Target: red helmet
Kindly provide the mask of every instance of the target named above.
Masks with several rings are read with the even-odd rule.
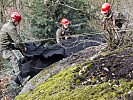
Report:
[[[109,3],[105,3],[102,5],[101,12],[102,13],[106,13],[110,10],[111,6]]]
[[[16,21],[21,21],[21,16],[18,12],[14,12],[11,14],[11,18],[12,18]]]
[[[69,23],[68,19],[64,18],[61,20],[61,23],[62,25],[69,24]]]

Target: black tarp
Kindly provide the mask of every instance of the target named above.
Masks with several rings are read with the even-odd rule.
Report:
[[[46,67],[66,57],[70,56],[70,55],[82,50],[88,47],[93,46],[99,45],[99,43],[95,42],[86,41],[85,38],[72,38],[61,42],[61,44],[54,44],[46,47],[40,46],[35,45],[35,43],[28,43],[26,44],[27,48],[27,50],[28,51],[24,52],[21,51],[24,56],[24,58],[20,59],[19,62],[20,72],[15,81],[19,84],[21,84],[23,80],[23,78],[26,78],[27,76],[31,76],[31,78],[34,76]]]
[[[34,76],[46,67],[66,57],[64,48],[63,48],[60,46],[56,44],[52,46],[46,47],[41,46],[37,46],[33,43],[28,43],[27,45],[26,43],[27,49],[27,51],[26,52],[22,51],[21,51],[24,57],[25,58],[21,58],[19,61],[19,66],[20,72],[15,81],[17,82],[15,83],[21,84],[21,83],[25,77],[26,78],[27,76],[31,76],[31,78]]]

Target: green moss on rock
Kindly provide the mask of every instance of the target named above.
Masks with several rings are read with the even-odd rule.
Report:
[[[77,72],[73,70],[78,70],[76,69],[80,67],[78,66],[73,66],[75,67],[70,67],[66,68],[43,83],[39,84],[35,89],[26,93],[20,95],[15,98],[15,100],[52,100],[106,100],[118,100],[116,99],[121,98],[125,99],[125,97],[126,93],[132,89],[133,85],[133,80],[132,80],[128,82],[127,81],[126,79],[121,79],[117,80],[119,84],[120,85],[116,85],[116,81],[114,80],[113,80],[99,84],[91,85],[79,85],[80,81],[77,78],[76,83],[75,85],[72,80],[75,75],[77,75]],[[95,81],[95,77],[93,80]],[[88,66],[90,66],[89,63]]]

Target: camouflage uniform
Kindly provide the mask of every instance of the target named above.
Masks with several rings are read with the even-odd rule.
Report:
[[[126,19],[121,13],[117,12],[115,12],[115,13],[110,10],[108,15],[104,17],[102,22],[103,26],[104,29],[106,34],[105,33],[108,43],[109,43],[109,47],[114,48],[120,43],[117,42],[120,42],[120,36],[122,33],[126,33],[124,31],[122,32],[118,32],[122,29],[125,29],[127,25],[127,21],[124,19]]]
[[[25,47],[25,45],[19,43],[21,42],[22,42],[22,41],[18,33],[17,32],[16,26],[14,25],[12,21],[9,21],[3,25],[0,32],[0,50],[4,59],[9,60],[12,66],[14,71],[16,72],[14,73],[18,73],[19,72],[18,61],[18,60],[13,51],[12,52],[13,48],[11,46],[12,43],[20,44],[19,45],[23,50]]]
[[[58,28],[56,32],[56,39],[57,43],[60,43],[61,40],[65,40],[70,37],[71,37],[72,33],[69,28],[65,29],[64,27],[63,29],[63,25],[62,27]]]

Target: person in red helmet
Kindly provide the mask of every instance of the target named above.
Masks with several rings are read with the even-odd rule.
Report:
[[[104,29],[106,28],[107,24],[108,23],[110,23],[106,21],[111,21],[111,23],[114,27],[115,25],[115,19],[113,11],[112,13],[111,5],[108,3],[104,3],[101,8],[101,12],[104,16],[103,21],[102,21]]]
[[[13,68],[14,73],[15,71],[16,76],[19,72],[18,60],[13,51],[12,50],[16,49],[14,48],[14,44],[17,44],[22,50],[26,50],[26,46],[20,42],[22,42],[22,40],[17,32],[17,28],[16,27],[20,22],[22,18],[20,14],[17,12],[13,12],[10,17],[11,17],[11,20],[10,20],[3,25],[0,32],[0,52],[2,53],[2,57],[10,62]]]
[[[56,34],[56,39],[57,43],[60,43],[61,40],[65,40],[71,37],[72,33],[70,30],[69,25],[68,27],[69,23],[69,20],[65,18],[64,17],[61,21],[62,26],[57,29]]]
[[[119,44],[121,36],[120,38],[120,36],[122,32],[121,33],[117,32],[121,30],[121,29],[125,29],[127,26],[127,22],[126,17],[119,12],[113,12],[112,9],[111,5],[108,3],[104,3],[101,8],[101,12],[103,15],[104,16],[102,22],[103,30],[104,28],[106,35],[105,33],[107,40],[108,44],[109,42],[109,47],[112,48],[116,48]]]

